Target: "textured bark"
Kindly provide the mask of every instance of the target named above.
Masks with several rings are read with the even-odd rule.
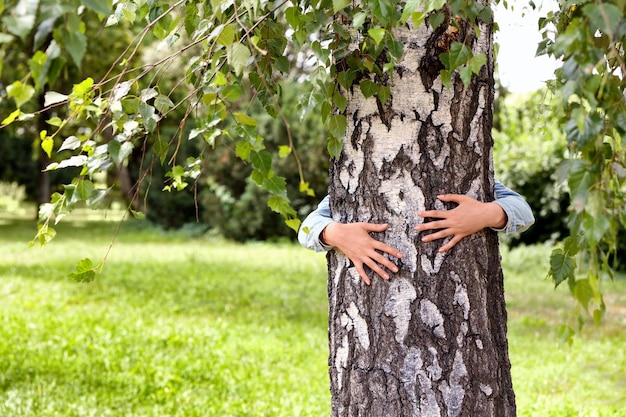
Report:
[[[386,281],[372,275],[372,286],[364,285],[348,259],[338,251],[329,252],[329,361],[333,416],[509,417],[515,415],[515,402],[511,379],[506,336],[506,313],[497,237],[494,231],[485,231],[466,238],[445,255],[437,253],[443,242],[423,243],[413,227],[422,221],[417,215],[418,210],[447,208],[435,198],[438,194],[449,193],[467,194],[482,201],[493,200],[493,171],[491,162],[493,85],[492,28],[484,23],[479,38],[472,39],[473,31],[465,35],[474,51],[487,53],[488,63],[467,89],[456,76],[450,89],[442,87],[439,76],[438,48],[445,47],[444,32],[434,33],[427,27],[399,32],[396,36],[405,44],[405,55],[395,74],[390,102],[383,106],[373,98],[365,99],[357,88],[348,93],[348,130],[341,155],[331,163],[331,211],[335,221],[389,223],[388,231],[375,237],[399,249],[405,256],[397,262],[401,270]]]

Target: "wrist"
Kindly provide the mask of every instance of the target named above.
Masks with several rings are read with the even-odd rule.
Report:
[[[488,208],[489,216],[489,222],[488,227],[496,229],[503,229],[506,225],[508,221],[508,217],[506,213],[502,207],[498,204],[494,202],[489,202],[491,203],[486,203]]]
[[[335,246],[333,243],[333,232],[335,228],[337,223],[335,222],[331,222],[324,228],[320,234],[320,241],[323,245],[328,246]]]

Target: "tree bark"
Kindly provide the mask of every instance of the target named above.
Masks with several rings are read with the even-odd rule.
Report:
[[[434,31],[425,25],[415,30],[400,30],[395,36],[405,44],[405,54],[391,83],[392,99],[383,105],[374,98],[365,99],[357,87],[346,93],[348,128],[341,155],[331,162],[331,210],[334,221],[385,223],[390,225],[385,233],[373,236],[399,249],[405,256],[396,262],[400,269],[388,282],[371,275],[372,286],[364,285],[349,259],[337,250],[329,252],[329,368],[332,398],[332,416],[510,417],[516,414],[506,335],[506,315],[502,275],[496,232],[486,230],[464,239],[446,254],[437,253],[443,242],[422,243],[413,227],[423,221],[417,214],[420,210],[452,208],[444,206],[435,196],[446,193],[466,194],[483,201],[493,201],[492,139],[491,134],[494,87],[492,24],[481,24],[479,38],[470,30],[462,34],[475,53],[484,52],[489,61],[466,89],[457,75],[453,75],[451,88],[441,86],[439,53],[445,46],[445,23],[442,29]]]

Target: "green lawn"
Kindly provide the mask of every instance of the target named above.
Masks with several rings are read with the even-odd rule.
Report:
[[[239,245],[209,238],[191,238],[189,233],[165,233],[125,225],[109,255],[103,274],[91,284],[76,284],[67,277],[81,258],[90,257],[95,261],[104,257],[115,229],[114,223],[61,223],[58,237],[45,248],[27,248],[35,227],[27,222],[12,220],[0,224],[0,416],[14,417],[59,416],[247,416],[328,416],[329,408],[327,365],[326,258],[290,243]],[[626,376],[626,281],[607,284],[609,310],[602,328],[587,327],[571,348],[557,343],[556,328],[566,320],[571,303],[565,291],[555,292],[544,278],[548,247],[502,250],[509,307],[509,339],[519,416],[626,416]]]

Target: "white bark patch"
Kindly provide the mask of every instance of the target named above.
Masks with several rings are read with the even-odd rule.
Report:
[[[440,106],[440,109],[432,112],[432,121],[433,125],[439,128],[442,137],[447,138],[449,134],[453,131],[452,124],[452,117],[449,106]],[[454,90],[442,87],[437,90],[440,92],[439,103],[452,103],[454,96]],[[440,77],[438,77],[436,81],[440,81]],[[433,85],[433,89],[435,89],[435,85]]]
[[[481,350],[483,349],[483,344],[481,340],[477,338],[475,342],[478,349]]]
[[[433,346],[428,349],[432,356],[432,363],[427,369],[429,377],[432,381],[437,381],[441,379],[442,375],[442,369],[439,364],[438,357],[438,352]]]
[[[425,370],[421,369],[418,372],[418,379],[420,387],[420,410],[419,416],[430,417],[441,417],[442,415],[433,387],[433,382],[429,377]],[[424,359],[419,359],[422,364]]]
[[[482,182],[479,178],[475,178],[472,182],[470,189],[467,194],[470,197],[477,199],[479,195],[482,195]]]
[[[421,259],[421,265],[422,269],[427,275],[431,276],[438,273],[446,257],[446,253],[440,253],[438,252],[435,256],[434,262],[431,262],[426,254],[422,254]]]
[[[356,305],[353,301],[347,309],[348,315],[355,332],[358,340],[361,346],[366,350],[368,350],[370,345],[368,326],[366,321],[361,315]]]
[[[482,151],[481,146],[479,140],[484,132],[482,126],[483,114],[485,110],[486,103],[485,102],[486,87],[482,86],[478,93],[478,103],[476,112],[470,123],[471,127],[471,132],[476,132],[476,134],[469,135],[467,141],[467,145],[469,148],[473,148],[474,152],[479,155],[482,155]]]
[[[349,345],[348,336],[344,335],[341,346],[337,348],[335,357],[335,361],[334,365],[337,372],[337,386],[340,391],[342,387],[343,377],[343,373],[346,368],[348,359],[349,349]]]
[[[435,167],[440,170],[444,168],[446,160],[450,154],[450,147],[447,141],[443,141],[442,147],[440,150],[439,155],[435,155],[435,152],[431,149],[429,153],[430,158]]]
[[[466,289],[462,284],[457,284],[456,287],[453,302],[455,304],[462,308],[463,312],[463,318],[467,321],[469,317],[470,305],[468,294]]]
[[[443,395],[443,399],[446,406],[448,417],[457,417],[460,415],[463,401],[465,395],[465,391],[461,382],[467,375],[467,371],[464,363],[463,356],[460,350],[457,350],[448,382],[441,383],[440,390]]]
[[[492,395],[493,391],[493,389],[488,385],[481,383],[480,386],[481,391],[488,397]]]
[[[401,380],[406,389],[411,405],[411,415],[417,415],[418,412],[417,407],[418,400],[416,386],[418,374],[423,365],[421,357],[421,350],[415,347],[411,347],[405,357],[401,370]]]
[[[442,315],[437,306],[428,299],[423,299],[420,303],[420,317],[423,323],[428,326],[432,330],[434,335],[445,340],[446,338],[444,326],[444,320]]]
[[[418,297],[415,289],[408,280],[402,278],[391,281],[387,299],[384,310],[385,315],[393,318],[395,326],[395,338],[398,343],[403,344],[408,332],[409,323],[411,319],[411,310],[410,312],[411,303]]]
[[[468,322],[462,322],[460,326],[460,330],[458,334],[457,335],[457,345],[462,348],[465,342],[465,338],[468,332],[469,327],[467,323]]]

